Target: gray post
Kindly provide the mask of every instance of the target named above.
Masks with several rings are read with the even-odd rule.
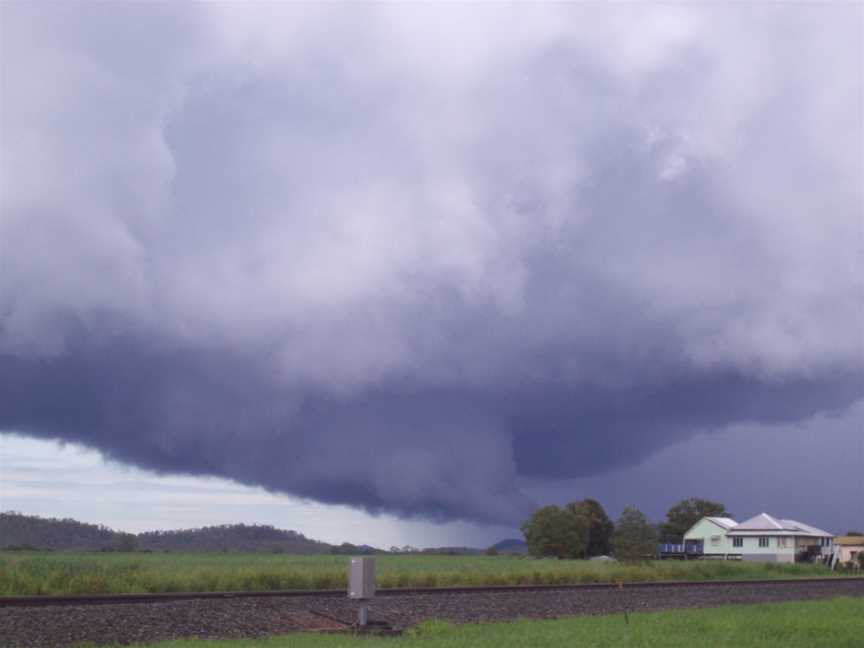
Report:
[[[348,594],[349,598],[360,600],[358,614],[358,626],[362,628],[368,625],[368,600],[374,597],[376,590],[376,567],[374,557],[351,557],[349,565]]]

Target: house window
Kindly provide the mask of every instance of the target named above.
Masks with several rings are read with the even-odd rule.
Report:
[[[719,535],[716,535],[711,537],[711,545],[714,546],[719,546],[721,538]]]
[[[762,536],[764,537],[759,537],[759,547],[769,547],[769,537],[768,537]]]
[[[787,539],[784,537],[779,537],[778,540],[778,547],[785,548]]]
[[[743,538],[741,537],[734,537],[733,540],[733,547],[743,547]]]

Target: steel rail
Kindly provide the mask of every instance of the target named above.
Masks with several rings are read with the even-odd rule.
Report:
[[[389,588],[377,590],[376,596],[384,597],[414,595],[481,594],[486,593],[518,593],[615,589],[634,589],[739,586],[743,585],[758,586],[824,583],[864,582],[864,577],[837,576],[832,577],[740,580],[612,582],[594,583],[541,585],[478,586],[427,588]],[[31,596],[0,597],[0,607],[28,607],[154,603],[193,600],[278,597],[301,597],[318,598],[347,597],[346,589],[331,590],[279,590],[257,591],[204,592],[115,594],[111,595]]]

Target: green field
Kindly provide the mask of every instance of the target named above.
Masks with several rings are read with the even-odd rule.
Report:
[[[335,635],[297,634],[263,640],[186,640],[149,644],[147,648],[473,648],[573,647],[590,648],[636,647],[643,648],[775,648],[860,648],[864,639],[864,598],[837,598],[833,600],[717,607],[719,608],[630,614],[629,622],[621,615],[570,618],[557,620],[454,626],[438,622],[427,622],[400,638],[359,638]]]
[[[0,596],[222,591],[255,591],[289,589],[340,589],[346,587],[347,556],[297,556],[272,554],[98,553],[0,552]],[[637,565],[500,556],[388,556],[378,556],[378,586],[384,588],[540,584],[567,584],[623,581],[749,579],[827,576],[830,572],[819,566],[713,561],[666,561]]]

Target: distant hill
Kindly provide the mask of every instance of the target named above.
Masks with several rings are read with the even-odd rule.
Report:
[[[492,546],[500,553],[511,554],[528,554],[528,549],[527,544],[521,539],[512,538],[503,540]]]
[[[13,512],[0,513],[0,549],[29,549],[103,551],[126,551],[137,550],[191,552],[210,552],[223,551],[307,554],[333,553],[338,549],[326,543],[310,539],[295,531],[286,531],[266,525],[226,525],[183,530],[146,532],[137,535],[115,531],[105,526],[84,523],[71,519],[44,518]]]
[[[71,519],[49,519],[12,512],[2,512],[0,516],[0,548],[32,548],[56,550],[106,550],[111,548],[119,534],[105,526],[84,523]]]
[[[283,553],[299,554],[315,554],[328,553],[332,550],[329,544],[309,539],[295,531],[277,529],[269,525],[255,525],[235,524],[183,530],[146,532],[137,535],[138,548],[143,550],[162,551],[212,552],[225,551]]]
[[[469,547],[453,546],[443,546],[445,547],[428,548],[420,550],[415,553],[442,555],[478,555],[484,552],[482,549]]]

